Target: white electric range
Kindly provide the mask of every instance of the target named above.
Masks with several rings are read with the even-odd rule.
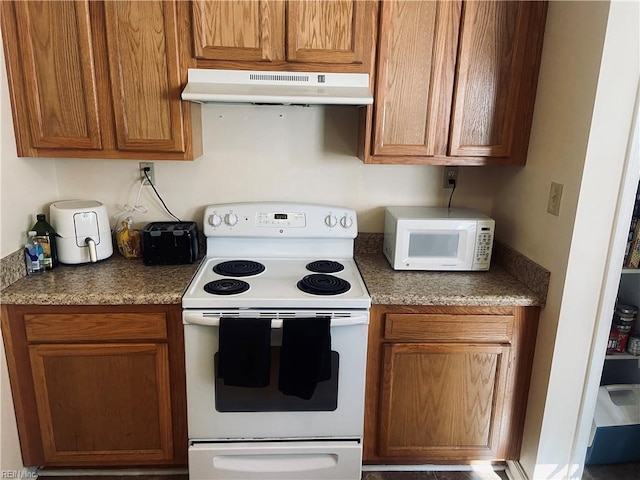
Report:
[[[354,240],[357,234],[357,220],[354,210],[335,206],[273,202],[211,205],[204,210],[204,232],[207,244],[206,257],[182,298],[186,361],[189,446],[190,479],[261,479],[358,480],[361,473],[365,370],[370,298],[353,258]]]

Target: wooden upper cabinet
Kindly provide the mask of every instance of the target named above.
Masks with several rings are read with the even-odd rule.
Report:
[[[526,76],[537,76],[538,72],[523,68],[529,38],[529,22],[534,9],[530,2],[504,2],[484,1],[480,2],[466,2],[465,7],[464,22],[461,34],[456,87],[453,108],[450,155],[455,156],[509,157],[512,153],[514,132],[517,126],[520,90],[526,85]],[[524,92],[531,97],[535,97],[535,90]]]
[[[188,6],[178,1],[110,1],[65,0],[61,1],[2,1],[0,5],[4,49],[18,155],[36,157],[75,157],[185,160],[198,157],[201,153],[199,107],[180,100],[180,94],[187,77],[188,49],[179,43],[187,29],[183,20],[188,16]]]
[[[323,1],[313,0],[296,0],[287,2],[287,60],[294,62],[307,62],[345,64],[362,64],[366,54],[364,50],[368,39],[364,35],[367,3],[363,2],[350,0]]]
[[[218,0],[194,0],[191,5],[193,55],[199,68],[289,70],[361,73],[372,73],[376,44],[377,3],[369,0],[240,0],[234,1]]]
[[[520,165],[525,164],[534,105],[547,6],[547,1],[411,1],[396,0],[381,2],[377,78],[371,139],[367,139],[368,129],[362,129],[359,156],[367,163],[457,164],[462,165]]]
[[[261,0],[257,1],[214,1],[194,0],[192,4],[193,37],[194,57],[200,59],[269,62],[284,59],[284,3],[280,1]]]
[[[29,1],[15,3],[15,23],[10,23],[3,12],[3,31],[6,36],[17,35],[22,69],[11,69],[27,92],[20,107],[26,118],[21,138],[30,136],[34,148],[64,149],[69,148],[102,149],[98,108],[98,92],[92,43],[92,30],[87,2],[67,2]],[[19,154],[27,154],[23,148],[22,142],[18,142]],[[10,4],[3,2],[3,11],[11,8]],[[11,66],[12,54],[7,59],[7,67]]]
[[[446,154],[458,34],[462,5],[462,1],[399,1],[382,1],[375,108],[374,154],[435,156]]]
[[[176,4],[172,2],[115,0],[105,2],[107,48],[109,58],[111,87],[115,116],[117,147],[122,150],[186,152],[183,116],[183,104],[180,97],[181,87],[181,73],[177,37]]]

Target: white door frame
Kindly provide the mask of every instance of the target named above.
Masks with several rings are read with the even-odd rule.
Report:
[[[607,342],[621,274],[624,256],[638,183],[640,179],[640,87],[636,96],[634,120],[629,138],[629,142],[618,199],[614,226],[607,256],[608,260],[603,288],[600,295],[598,313],[591,349],[591,353],[587,373],[587,378],[580,407],[580,414],[571,454],[572,478],[580,479],[583,471],[586,451],[588,447],[593,417],[595,410],[599,386],[605,359]]]

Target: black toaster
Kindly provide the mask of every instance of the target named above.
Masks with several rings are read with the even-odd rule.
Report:
[[[199,244],[197,224],[193,222],[153,222],[146,225],[142,232],[142,244],[143,264],[148,265],[167,265],[192,263],[199,258]]]

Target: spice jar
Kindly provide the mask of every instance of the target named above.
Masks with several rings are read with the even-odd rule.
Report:
[[[633,326],[636,321],[637,317],[638,309],[635,305],[617,304],[614,314],[613,323],[626,326]]]
[[[617,304],[614,312],[610,334],[607,349],[607,353],[624,353],[627,346],[629,335],[636,320],[638,310],[635,305]]]
[[[629,354],[636,356],[640,356],[640,335],[636,334],[631,334],[628,338],[626,349]]]

